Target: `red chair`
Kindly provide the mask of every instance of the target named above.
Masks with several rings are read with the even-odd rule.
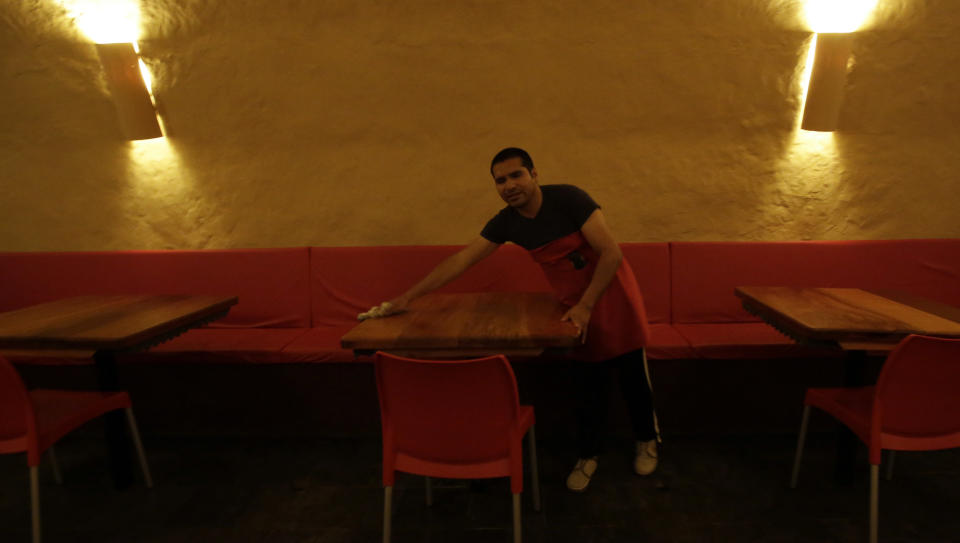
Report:
[[[878,530],[878,476],[882,450],[926,450],[934,450],[960,447],[960,365],[960,340],[911,335],[904,339],[889,355],[874,386],[851,388],[812,388],[807,390],[797,449],[790,486],[795,488],[811,405],[824,410],[849,428],[868,446],[870,469],[870,542],[876,543]]]
[[[56,481],[61,482],[53,451],[54,443],[71,431],[91,420],[115,409],[124,409],[126,414],[147,487],[152,487],[152,480],[140,440],[129,396],[126,392],[106,392],[39,389],[28,391],[13,366],[0,355],[0,454],[26,452],[30,478],[33,542],[39,543],[41,538],[40,524],[38,468],[41,456],[45,451],[50,450]]]
[[[392,493],[396,471],[427,476],[427,503],[431,502],[429,477],[456,478],[480,478],[509,477],[513,496],[513,533],[515,543],[521,542],[520,494],[523,488],[522,437],[527,433],[531,466],[534,510],[540,511],[540,502],[534,428],[534,411],[532,407],[519,405],[515,376],[504,355],[468,360],[446,361],[413,360],[378,352],[375,357],[375,370],[381,410],[383,453],[383,481],[385,492],[383,542],[390,542]]]

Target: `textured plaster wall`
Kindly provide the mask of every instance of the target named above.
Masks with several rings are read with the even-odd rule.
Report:
[[[798,0],[481,1],[419,0],[151,0],[143,11],[141,47],[168,138],[138,144],[124,141],[94,47],[55,0],[0,0],[0,250],[65,250],[464,243],[476,235],[486,219],[502,206],[487,172],[489,157],[502,146],[520,145],[532,152],[544,182],[576,182],[602,204],[616,236],[623,241],[854,239],[960,236],[956,171],[960,169],[960,31],[960,2],[949,0],[881,0],[876,16],[856,37],[839,132],[828,134],[797,133],[802,73],[811,35]]]

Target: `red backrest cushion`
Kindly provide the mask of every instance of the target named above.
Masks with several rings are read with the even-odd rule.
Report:
[[[628,261],[636,277],[644,302],[647,313],[648,321],[652,323],[669,323],[671,318],[670,297],[670,256],[668,243],[645,243],[632,242],[620,244],[624,259]]]
[[[225,318],[212,323],[211,327],[310,327],[308,268],[309,249],[303,248],[207,250],[19,253],[0,253],[0,312],[66,297],[89,294],[195,294],[236,295],[240,299]]]
[[[956,239],[922,240],[755,242],[671,242],[672,298],[673,321],[677,323],[728,322],[748,322],[759,320],[743,310],[739,299],[733,292],[736,286],[785,286],[842,287],[895,290],[960,307],[960,240]]]
[[[356,322],[356,315],[383,301],[396,297],[420,280],[445,258],[460,250],[462,246],[433,246],[311,247],[311,279],[314,325],[339,325]],[[541,269],[522,248],[508,243],[437,292],[445,293],[488,291],[516,292],[533,291],[551,291]]]

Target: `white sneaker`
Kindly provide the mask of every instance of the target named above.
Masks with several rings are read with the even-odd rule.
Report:
[[[634,465],[634,470],[636,474],[643,476],[649,475],[654,472],[658,464],[658,453],[657,442],[655,439],[648,441],[638,441],[636,444],[636,455]]]
[[[585,491],[589,484],[592,477],[598,466],[597,457],[593,457],[586,459],[578,459],[577,463],[567,478],[566,483],[568,489],[575,492],[581,492]]]

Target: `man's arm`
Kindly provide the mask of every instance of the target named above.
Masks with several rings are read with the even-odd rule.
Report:
[[[384,303],[358,316],[361,319],[386,316],[404,311],[411,302],[421,296],[441,287],[458,277],[468,269],[497,250],[501,246],[482,237],[478,237],[462,249],[444,260],[422,279],[399,297]]]
[[[595,209],[580,230],[588,242],[598,255],[598,262],[590,282],[577,304],[568,310],[562,319],[572,321],[581,332],[581,338],[585,343],[587,327],[593,308],[614,277],[623,257],[620,248],[609,229],[600,209]]]

